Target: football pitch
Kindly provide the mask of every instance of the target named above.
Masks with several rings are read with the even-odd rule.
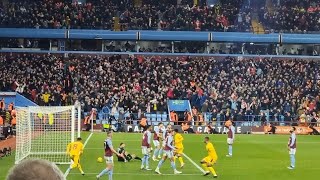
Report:
[[[289,158],[287,147],[288,135],[237,135],[235,140],[233,157],[229,158],[225,156],[227,154],[226,135],[209,135],[217,151],[219,158],[215,168],[219,176],[218,179],[229,180],[287,180],[318,179],[320,176],[320,142],[318,136],[297,136],[297,151],[296,158],[297,162],[295,170],[288,170]],[[176,160],[177,169],[183,173],[180,175],[174,175],[169,162],[165,162],[160,170],[163,175],[154,174],[154,171],[148,171],[140,170],[140,161],[134,160],[130,162],[124,163],[117,162],[117,158],[115,158],[114,180],[190,180],[199,179],[197,180],[214,179],[210,176],[204,177],[197,166],[201,166],[199,162],[202,158],[206,156],[205,146],[202,139],[207,135],[184,134],[184,139],[185,153],[191,160],[184,158],[186,164],[183,170],[179,168],[179,162]],[[98,157],[103,157],[103,142],[106,137],[106,133],[97,133],[95,132],[87,142],[81,160],[81,164],[86,175],[82,176],[77,169],[72,170],[66,179],[73,180],[95,179],[95,177],[105,166],[105,164],[96,162]],[[142,134],[126,133],[114,133],[113,142],[115,150],[121,142],[126,143],[126,150],[141,157],[141,144]],[[5,175],[10,167],[14,164],[14,155],[5,159],[0,160],[0,179],[5,179]],[[158,163],[150,160],[150,167],[154,170]],[[64,173],[67,169],[67,165],[58,165]],[[81,133],[84,141],[88,138],[89,133]],[[106,175],[100,179],[109,179]]]

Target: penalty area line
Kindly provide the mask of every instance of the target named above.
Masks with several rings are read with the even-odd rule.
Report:
[[[86,146],[93,134],[93,132],[91,132],[90,135],[89,135],[84,143],[84,147],[83,148],[87,147]],[[65,173],[64,172],[64,177],[66,177],[70,174],[69,173],[67,169]]]
[[[194,166],[204,174],[207,173],[197,164],[189,157],[184,153],[182,153],[184,157],[190,161]]]

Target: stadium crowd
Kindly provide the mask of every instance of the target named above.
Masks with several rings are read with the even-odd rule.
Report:
[[[272,8],[268,7],[262,7],[260,15],[260,19],[268,29],[278,32],[287,32],[304,33],[314,31],[320,31],[320,19],[319,10],[320,12],[319,0],[285,0],[277,1],[279,0],[274,0],[274,5]]]
[[[0,59],[2,70],[0,74],[0,91],[18,91],[40,105],[68,105],[80,102],[87,113],[93,108],[100,110],[107,106],[110,113],[114,113],[120,109],[134,113],[151,112],[167,112],[166,104],[168,99],[190,99],[191,105],[201,112],[222,113],[240,120],[242,116],[251,114],[264,116],[266,112],[274,115],[283,114],[286,121],[292,121],[296,115],[303,117],[310,116],[316,120],[319,119],[317,113],[320,109],[319,89],[320,85],[319,62],[303,60],[284,60],[253,58],[255,59],[244,59],[227,57],[223,59],[196,57],[151,57],[133,56],[127,57],[115,55],[110,57],[93,55],[73,55],[66,59],[61,56],[44,54],[40,55],[24,54],[1,54]]]
[[[28,0],[24,1],[10,0],[6,6],[0,6],[0,27],[48,28],[105,29],[113,29],[114,17],[119,17],[119,22],[125,29],[142,30],[179,30],[212,31],[252,31],[251,23],[252,13],[257,11],[257,7],[259,8],[258,13],[266,29],[278,32],[302,32],[320,31],[319,0],[273,0],[273,5],[270,7],[264,3],[252,7],[242,0],[225,0],[213,5],[206,4],[203,0],[196,7],[193,0],[182,0],[177,4],[178,1],[170,1],[144,0],[140,6],[134,5],[134,1],[122,0],[112,0],[108,1],[98,0],[89,0],[85,3],[79,4],[72,1],[46,0]]]
[[[250,8],[241,8],[243,0],[227,0],[215,6],[208,6],[204,3],[199,3],[199,6],[193,6],[194,0],[182,0],[178,6],[176,1],[168,1],[144,0],[141,6],[135,6],[134,1],[120,0],[112,0],[108,1],[100,0],[88,0],[85,4],[80,4],[69,1],[43,0],[28,0],[24,1],[10,0],[9,6],[0,8],[0,27],[7,27],[42,28],[72,28],[95,29],[112,29],[114,21],[114,17],[119,17],[119,22],[124,25],[128,29],[160,30],[190,30],[203,31],[207,30],[216,31],[250,31],[251,17],[250,12]]]

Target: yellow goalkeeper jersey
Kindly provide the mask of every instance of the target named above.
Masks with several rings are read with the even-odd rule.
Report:
[[[83,150],[83,146],[85,146],[81,143],[83,142],[76,141],[76,142],[69,143],[67,148],[67,152],[71,155],[78,155],[82,154]]]
[[[216,151],[212,143],[210,142],[209,141],[206,145],[206,149],[208,153],[208,157],[209,155],[212,159],[217,160],[218,158]]]
[[[184,139],[180,133],[176,133],[174,137],[175,147],[179,149],[183,148],[183,141]]]

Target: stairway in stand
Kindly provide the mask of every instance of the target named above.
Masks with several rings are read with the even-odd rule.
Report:
[[[265,34],[265,29],[261,22],[259,21],[259,17],[257,12],[253,12],[251,18],[252,19],[251,22],[252,28],[254,33],[257,34]]]
[[[265,34],[265,30],[263,25],[261,24],[263,23],[258,22],[260,21],[256,19],[252,19],[251,23],[253,30],[254,33],[257,34]]]
[[[120,18],[118,17],[114,17],[114,21],[113,28],[114,31],[121,31],[120,20]]]

